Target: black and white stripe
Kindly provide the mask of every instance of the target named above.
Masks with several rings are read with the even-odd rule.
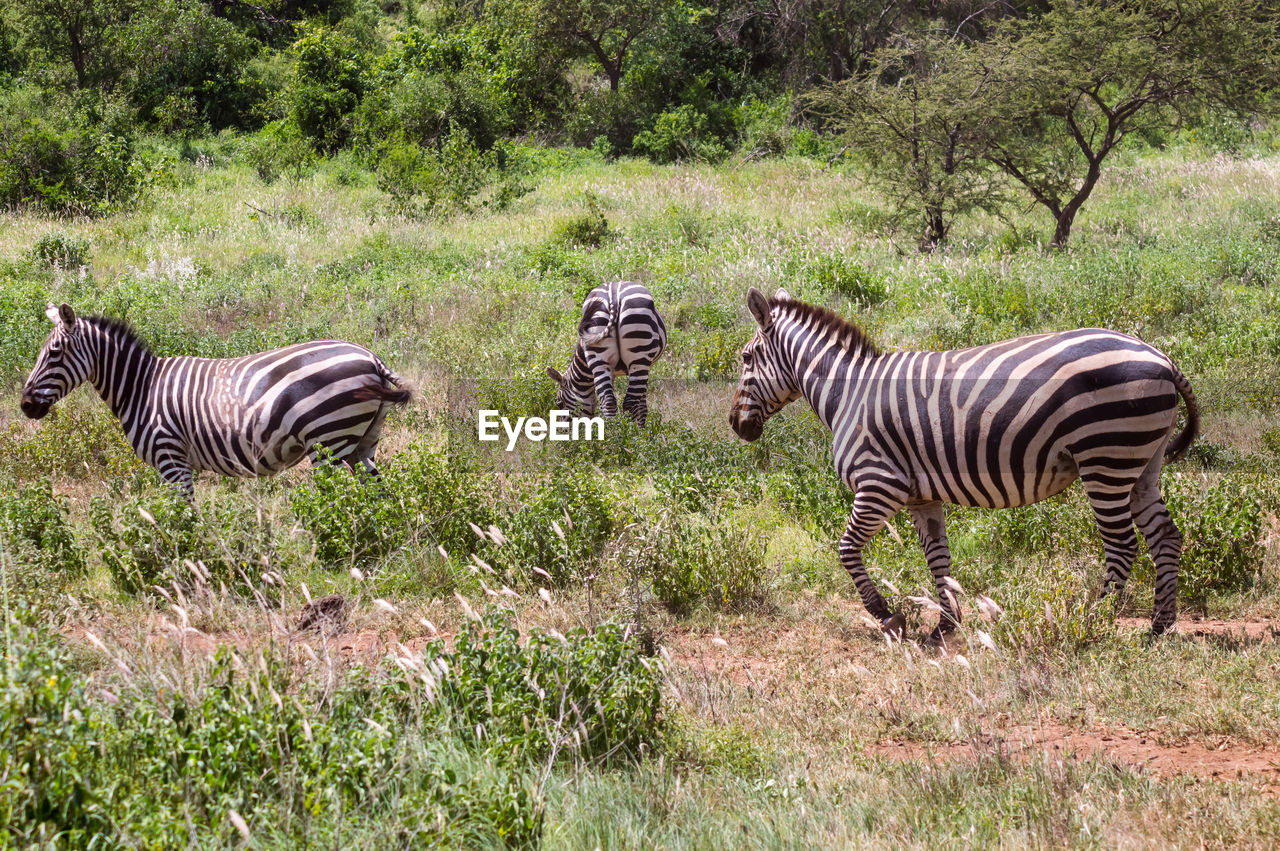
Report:
[[[647,415],[647,386],[650,369],[665,348],[666,330],[649,290],[637,282],[614,282],[593,289],[584,302],[578,342],[571,362],[564,376],[549,366],[547,373],[559,386],[556,403],[557,408],[575,410],[589,415],[595,413],[597,406],[603,416],[612,417],[618,413],[613,381],[615,375],[628,375],[628,385],[622,409],[643,426]]]
[[[69,305],[49,306],[48,315],[54,326],[25,385],[20,407],[29,418],[43,418],[51,406],[87,379],[119,419],[127,439],[140,458],[157,468],[164,480],[178,486],[189,500],[193,494],[193,472],[203,469],[230,476],[250,477],[275,474],[309,456],[314,462],[321,446],[354,469],[356,464],[376,475],[373,457],[388,408],[409,402],[411,392],[397,387],[402,381],[365,347],[342,341],[316,341],[238,358],[156,357],[125,323],[100,317],[77,318]]]
[[[961,615],[949,587],[950,556],[943,520],[942,503],[997,508],[1027,505],[1048,498],[1080,478],[1094,510],[1107,558],[1103,594],[1124,589],[1137,550],[1135,524],[1145,539],[1156,566],[1153,632],[1162,633],[1175,623],[1180,536],[1157,489],[1163,463],[1183,456],[1199,431],[1199,411],[1188,381],[1165,354],[1137,339],[1112,331],[1093,329],[1041,334],[955,351],[880,353],[858,328],[826,310],[790,299],[781,289],[771,300],[752,288],[747,303],[759,326],[743,353],[743,368],[730,416],[731,427],[746,440],[759,438],[765,421],[789,402],[803,396],[833,434],[834,464],[843,481],[855,491],[854,507],[839,553],[868,610],[890,631],[901,631],[902,617],[891,612],[865,570],[861,550],[892,516],[906,506],[921,539],[944,609],[936,636],[954,627]],[[1180,397],[1187,406],[1187,426],[1174,436]]]

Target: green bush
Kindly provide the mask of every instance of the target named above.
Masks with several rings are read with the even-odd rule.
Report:
[[[299,28],[300,36],[289,49],[294,61],[293,76],[283,95],[288,107],[289,117],[318,150],[332,152],[345,145],[350,138],[354,127],[354,114],[366,86],[366,64],[368,60],[358,43],[343,31],[315,24],[302,24]]]
[[[704,515],[690,515],[665,512],[656,519],[645,521],[632,528],[620,554],[635,575],[650,582],[656,597],[674,614],[684,615],[701,608],[728,611],[741,611],[762,606],[768,600],[771,578],[765,566],[766,541],[755,530],[733,521],[710,520]]]
[[[447,662],[448,676],[441,681],[440,697],[458,733],[474,745],[503,758],[542,761],[554,753],[567,760],[615,761],[637,757],[645,746],[654,751],[661,743],[660,694],[662,677],[657,660],[645,654],[637,637],[618,623],[606,623],[589,632],[578,629],[561,638],[535,629],[522,646],[517,629],[491,615],[482,624],[472,623],[456,638],[453,652],[439,656]]]
[[[79,479],[121,479],[137,471],[142,464],[127,442],[117,419],[107,408],[96,403],[83,405],[72,402],[62,402],[30,433],[16,423],[11,424],[7,433],[0,433],[0,469],[16,477],[38,472]]]
[[[90,519],[103,565],[118,587],[127,594],[140,594],[177,580],[186,585],[190,580],[182,569],[183,560],[202,561],[209,553],[196,512],[174,489],[165,487],[139,498],[125,500],[122,505],[110,497],[102,496],[93,499],[90,506]]]
[[[710,132],[706,115],[690,104],[684,104],[659,115],[654,122],[652,128],[636,134],[632,141],[632,145],[636,152],[646,156],[658,163],[669,163],[690,159],[717,162],[723,159],[728,152],[718,139]]]
[[[311,140],[293,122],[277,121],[269,124],[259,133],[246,139],[242,155],[243,159],[251,166],[264,183],[271,184],[283,176],[297,182],[309,173],[319,160]]]
[[[607,219],[598,201],[590,196],[587,200],[587,210],[582,214],[557,224],[552,233],[551,241],[567,247],[586,248],[598,248],[614,235]]]
[[[382,465],[379,479],[351,472],[342,464],[325,464],[314,467],[310,482],[291,491],[290,504],[299,521],[315,540],[317,561],[330,566],[347,566],[377,563],[410,544],[430,544],[431,550],[440,545],[452,556],[465,557],[480,543],[469,527],[472,522],[483,528],[492,522],[491,501],[477,489],[480,478],[468,457],[458,453],[447,454],[421,445],[411,445]]]
[[[1203,478],[1173,474],[1165,478],[1164,494],[1167,507],[1183,535],[1183,546],[1180,564],[1179,595],[1184,604],[1204,611],[1211,596],[1250,590],[1258,581],[1265,553],[1266,517],[1276,511],[1275,495],[1244,474],[1230,474],[1205,489]],[[1149,574],[1149,563],[1143,577]]]
[[[582,581],[593,558],[597,555],[615,527],[612,504],[596,476],[588,472],[559,468],[551,475],[528,488],[517,497],[515,507],[497,523],[507,541],[501,545],[493,544],[486,548],[486,559],[504,570],[511,582],[529,586],[551,585],[559,587]]]
[[[22,486],[0,485],[0,532],[9,576],[17,581],[18,590],[34,590],[49,586],[58,587],[67,579],[83,575],[86,568],[86,556],[67,519],[67,498],[54,494],[50,480],[44,478]]]
[[[88,239],[78,239],[57,231],[44,234],[38,238],[31,250],[32,257],[39,262],[56,268],[73,269],[83,265],[87,262],[89,243]]]
[[[20,89],[0,95],[0,205],[31,207],[59,214],[100,215],[129,205],[140,195],[149,172],[136,152],[130,116],[109,104],[90,105],[86,108],[62,104],[41,93]]]
[[[73,667],[60,641],[13,618],[6,625],[6,675],[0,683],[0,775],[7,779],[0,800],[0,842],[22,846],[45,844],[54,836],[71,848],[96,843],[112,847],[223,846],[239,840],[228,814],[241,813],[257,843],[283,846],[423,843],[432,847],[531,847],[539,842],[544,816],[535,774],[554,756],[558,762],[623,762],[662,745],[661,669],[626,629],[613,624],[560,636],[534,631],[523,644],[508,622],[493,617],[463,627],[451,650],[435,642],[419,657],[403,658],[404,670],[365,671],[357,667],[336,683],[304,677],[284,655],[260,651],[248,660],[223,647],[207,665],[192,666],[176,691],[173,684],[153,690],[144,679],[89,678]]]

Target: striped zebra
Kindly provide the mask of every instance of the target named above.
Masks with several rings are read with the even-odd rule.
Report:
[[[322,446],[354,471],[357,464],[376,476],[373,457],[386,413],[392,405],[406,405],[411,395],[398,377],[367,349],[352,343],[331,340],[304,343],[237,358],[157,357],[125,322],[103,317],[77,317],[69,305],[49,305],[47,315],[54,326],[24,387],[20,408],[28,418],[41,419],[55,403],[88,379],[120,421],[127,440],[141,459],[157,468],[163,480],[177,486],[188,501],[193,499],[193,474],[200,469],[237,477],[270,476],[296,464],[305,456],[315,462]]]
[[[649,290],[636,282],[614,282],[593,289],[584,301],[578,344],[565,375],[548,366],[547,375],[558,384],[556,407],[591,415],[595,413],[598,399],[600,413],[607,418],[617,416],[617,406],[613,383],[615,375],[628,375],[628,385],[622,409],[643,426],[647,415],[647,387],[650,368],[665,348],[666,330]]]
[[[1135,524],[1146,540],[1156,566],[1153,632],[1159,634],[1174,626],[1181,537],[1157,489],[1162,464],[1183,457],[1199,431],[1199,410],[1187,379],[1165,354],[1135,338],[1099,328],[1039,334],[962,350],[881,353],[858,327],[825,309],[793,300],[782,289],[770,300],[753,288],[746,301],[759,327],[743,352],[742,376],[733,397],[730,425],[746,441],[760,437],[765,421],[789,403],[803,396],[833,435],[833,462],[842,480],[855,492],[854,506],[838,552],[867,609],[890,635],[902,635],[903,615],[891,612],[866,572],[861,550],[893,515],[905,507],[922,542],[943,610],[933,640],[954,629],[961,617],[949,579],[950,556],[943,518],[943,503],[994,508],[1023,506],[1054,496],[1080,477],[1091,504],[1104,546],[1106,566],[1102,595],[1123,590],[1136,554]],[[1180,396],[1187,408],[1187,426],[1174,435]]]

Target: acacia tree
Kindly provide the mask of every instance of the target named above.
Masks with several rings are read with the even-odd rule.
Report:
[[[844,135],[850,147],[858,151],[870,167],[870,175],[890,199],[900,216],[914,217],[921,226],[920,250],[931,251],[945,240],[956,217],[972,210],[994,208],[1000,199],[986,157],[985,138],[971,113],[972,80],[954,67],[958,48],[945,37],[928,34],[900,38],[895,46],[877,51],[865,75],[820,89],[808,100],[811,110]]]
[[[619,91],[628,52],[636,39],[656,26],[663,15],[673,4],[673,0],[545,0],[540,10],[546,33],[560,43],[568,53],[585,52],[597,62],[608,78],[611,91]]]
[[[73,69],[77,87],[82,89],[97,81],[101,68],[101,56],[112,27],[127,16],[128,10],[123,0],[15,0],[13,5],[14,19],[23,47],[54,62],[68,62]]]
[[[1246,116],[1277,81],[1276,9],[1265,0],[1055,0],[1046,15],[1006,22],[992,39],[964,52],[965,71],[976,94],[971,110],[976,125],[984,129],[985,157],[1028,191],[1056,220],[1052,247],[1066,246],[1075,218],[1099,181],[1104,160],[1135,131],[1176,128],[1189,114],[1210,105]]]

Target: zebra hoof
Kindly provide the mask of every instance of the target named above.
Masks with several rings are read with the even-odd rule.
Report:
[[[1153,621],[1151,633],[1154,638],[1174,631],[1174,622],[1161,622]]]
[[[900,613],[895,613],[881,620],[881,628],[886,637],[893,641],[901,641],[905,633],[906,622],[904,616]]]

